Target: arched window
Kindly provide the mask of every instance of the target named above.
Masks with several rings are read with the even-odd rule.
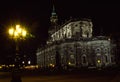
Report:
[[[82,58],[82,63],[85,63],[83,64],[87,63],[86,55],[83,55]]]
[[[108,62],[108,58],[107,54],[103,57],[105,57],[105,62],[107,63]]]
[[[83,63],[86,63],[86,57],[85,56],[81,57],[83,58]]]

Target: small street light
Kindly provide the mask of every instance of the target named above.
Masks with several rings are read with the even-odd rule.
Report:
[[[31,63],[31,61],[28,61],[29,66]]]

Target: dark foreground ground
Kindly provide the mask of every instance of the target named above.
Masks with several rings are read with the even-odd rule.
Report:
[[[22,82],[120,82],[120,71],[116,70],[103,70],[105,71],[99,70],[92,70],[88,71],[88,70],[81,71],[77,70],[77,71],[61,72],[48,72],[32,71],[28,71],[20,72]],[[10,72],[0,72],[0,82],[10,82],[11,80],[12,75],[11,74]]]

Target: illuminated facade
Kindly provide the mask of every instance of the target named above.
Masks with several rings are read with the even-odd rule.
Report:
[[[57,39],[57,41],[62,39],[65,38],[73,38],[71,37],[76,36],[86,38],[91,38],[92,36],[92,22],[88,21],[73,21],[71,22],[70,22],[55,32],[51,35],[51,37],[52,41],[56,41]]]
[[[48,32],[49,32],[50,36],[45,47],[39,48],[38,49],[36,54],[37,56],[37,63],[39,67],[49,68],[50,67],[59,67],[64,69],[71,68],[78,68],[85,67],[89,68],[92,67],[96,67],[98,68],[112,66],[114,63],[115,65],[115,44],[113,44],[109,37],[103,36],[99,36],[93,37],[92,34],[93,30],[92,32],[93,25],[91,20],[89,19],[71,19],[64,24],[60,26],[58,25],[57,24],[58,19],[54,8],[52,13],[51,20],[51,25],[52,25]]]

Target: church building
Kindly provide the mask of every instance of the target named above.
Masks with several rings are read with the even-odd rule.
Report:
[[[92,19],[85,19],[87,18],[79,19],[71,19],[60,26],[59,24],[58,26],[58,17],[55,11],[55,9],[53,6],[53,11],[51,15],[50,22],[51,20],[51,28],[50,26],[48,31],[49,35],[49,39],[45,42],[48,43],[43,47],[38,48],[37,53],[36,51],[37,61],[37,65],[41,68],[60,68],[64,69],[73,68],[79,68],[79,69],[83,67],[90,68],[94,67],[97,68],[103,68],[114,65],[115,63],[115,52],[116,46],[112,41],[110,37],[104,36],[99,36],[93,37],[93,24],[91,20]]]

